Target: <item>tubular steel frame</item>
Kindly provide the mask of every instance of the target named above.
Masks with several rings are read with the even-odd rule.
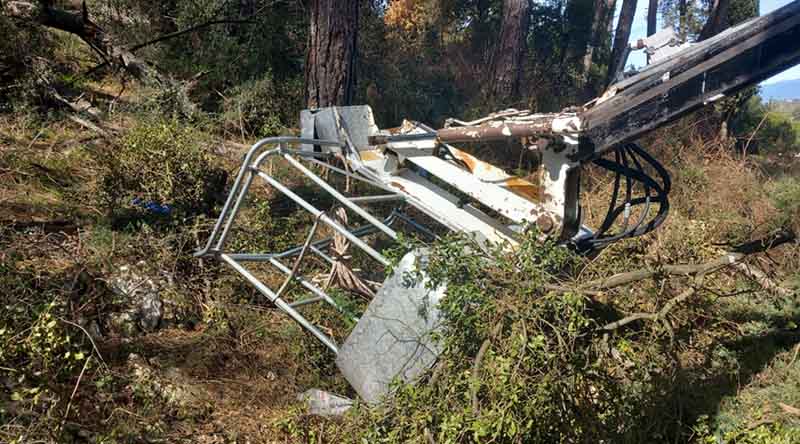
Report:
[[[402,204],[407,203],[405,197],[393,192],[382,184],[338,168],[318,159],[330,157],[332,153],[291,150],[288,145],[307,144],[319,146],[343,148],[344,144],[337,141],[320,140],[291,137],[273,137],[260,140],[249,149],[226,201],[204,248],[194,254],[198,257],[215,256],[222,260],[242,276],[273,304],[305,328],[336,355],[339,348],[336,342],[295,309],[299,307],[318,302],[325,302],[341,312],[341,308],[327,292],[301,275],[297,275],[281,259],[301,254],[303,246],[294,247],[280,253],[242,253],[224,251],[231,229],[254,179],[258,177],[310,213],[319,221],[340,234],[384,267],[389,265],[389,260],[360,238],[380,231],[396,241],[397,233],[391,226],[399,219],[418,230],[428,231],[395,208],[385,220],[380,220],[357,204],[398,201]],[[316,184],[340,203],[368,222],[363,226],[349,230],[262,170],[261,165],[265,160],[274,157],[279,157]],[[279,291],[272,290],[244,266],[243,262],[268,262],[289,279],[296,281],[314,296],[292,302],[285,301]],[[392,193],[378,196],[346,197],[301,163],[298,158],[326,167],[335,172],[366,183]],[[335,260],[322,250],[332,242],[332,236],[308,243],[308,250],[332,264]]]

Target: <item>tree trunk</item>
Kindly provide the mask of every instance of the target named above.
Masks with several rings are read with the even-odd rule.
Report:
[[[583,61],[583,73],[585,81],[593,60],[595,50],[601,46],[605,36],[608,34],[609,21],[613,18],[613,13],[616,2],[615,0],[596,0],[595,3],[591,31],[591,35]]]
[[[687,41],[688,35],[688,15],[687,0],[679,0],[679,35],[682,41]]]
[[[715,35],[724,30],[729,25],[728,14],[730,0],[714,0],[708,19],[700,33],[698,41],[702,41]]]
[[[649,0],[648,12],[647,19],[647,36],[651,36],[657,32],[657,16],[659,0]]]
[[[500,37],[495,48],[489,72],[492,77],[490,81],[490,92],[493,99],[499,102],[508,102],[518,97],[522,74],[524,61],[527,51],[527,34],[530,16],[530,0],[503,0],[503,16]]]
[[[630,36],[632,24],[636,10],[637,0],[623,0],[620,16],[615,34],[612,52],[607,78],[607,84],[613,83],[618,73],[623,71],[628,52],[628,44]]]
[[[355,71],[359,0],[312,0],[310,7],[311,15],[305,71],[305,94],[307,107],[313,108],[340,105],[350,105],[353,99],[356,79]]]

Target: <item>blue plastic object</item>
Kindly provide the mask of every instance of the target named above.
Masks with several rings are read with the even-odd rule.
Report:
[[[139,198],[134,198],[131,203],[136,206],[138,206],[152,213],[162,215],[168,215],[172,212],[172,207],[166,204],[162,204],[152,201],[144,201]]]

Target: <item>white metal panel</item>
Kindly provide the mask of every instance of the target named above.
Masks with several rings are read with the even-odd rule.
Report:
[[[470,233],[478,232],[483,237],[495,243],[509,242],[513,245],[517,245],[516,241],[506,233],[507,229],[498,222],[492,224],[489,217],[478,218],[469,211],[460,207],[458,198],[411,171],[405,171],[385,182],[387,186],[406,196],[415,206],[442,224],[455,231]]]
[[[517,195],[505,188],[492,183],[482,181],[474,175],[449,162],[433,156],[409,157],[408,161],[415,164],[441,179],[471,197],[515,222],[520,223],[528,221],[535,221],[541,212],[541,208],[523,197]]]

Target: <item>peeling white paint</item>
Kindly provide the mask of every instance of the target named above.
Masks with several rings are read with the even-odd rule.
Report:
[[[581,127],[581,121],[579,117],[574,115],[567,117],[556,117],[553,121],[552,128],[555,133],[572,133],[580,131]]]

